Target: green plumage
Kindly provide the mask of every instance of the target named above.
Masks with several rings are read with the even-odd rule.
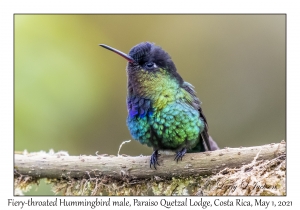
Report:
[[[192,95],[179,85],[176,79],[167,71],[159,68],[157,72],[148,72],[144,70],[137,72],[133,81],[140,81],[136,87],[139,91],[138,95],[133,93],[129,93],[129,98],[135,97],[135,100],[147,98],[151,101],[151,110],[145,115],[140,116],[138,113],[128,116],[127,123],[132,136],[141,143],[157,149],[161,149],[178,150],[184,147],[193,148],[199,140],[199,134],[204,130],[205,124],[204,120],[200,118],[200,115],[198,110],[194,108],[193,103],[194,99]],[[192,90],[192,86],[187,83],[184,85],[189,86]],[[131,106],[129,109],[133,109]]]

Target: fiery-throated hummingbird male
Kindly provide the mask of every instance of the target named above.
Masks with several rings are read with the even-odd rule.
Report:
[[[208,128],[207,121],[200,106],[201,102],[197,97],[193,86],[189,83],[184,81],[177,71],[175,65],[168,53],[158,46],[149,42],[143,42],[133,47],[128,54],[122,52],[106,45],[100,43],[100,46],[112,51],[126,59],[128,61],[127,68],[128,85],[127,86],[127,106],[128,112],[127,125],[133,138],[141,143],[153,148],[153,152],[150,159],[150,168],[152,164],[156,170],[158,163],[158,150],[167,150],[176,151],[175,161],[182,159],[186,152],[202,152],[208,150],[214,150],[218,149],[217,144],[212,140],[208,134]]]

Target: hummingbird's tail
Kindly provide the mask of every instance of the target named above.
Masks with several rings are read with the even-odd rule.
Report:
[[[199,135],[201,135],[200,140],[202,139],[203,144],[204,142],[205,151],[211,151],[211,148],[209,140],[209,136],[207,130],[207,126],[202,133]]]
[[[194,147],[193,148],[188,150],[187,153],[195,153],[200,152],[211,151],[218,150],[219,148],[217,144],[212,138],[213,137],[209,136],[207,132],[203,132],[200,136],[199,139],[200,137],[198,144]]]

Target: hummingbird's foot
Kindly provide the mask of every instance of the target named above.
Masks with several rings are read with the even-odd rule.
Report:
[[[185,154],[187,151],[187,149],[186,148],[182,148],[181,150],[176,153],[176,156],[174,160],[176,160],[178,162],[179,159],[182,160],[182,158]]]
[[[159,157],[158,150],[155,150],[152,154],[150,160],[150,169],[152,164],[156,170],[156,165],[155,167],[156,164],[159,165],[158,160],[158,155]]]

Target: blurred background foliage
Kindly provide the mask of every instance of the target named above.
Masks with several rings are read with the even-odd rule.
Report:
[[[97,152],[116,155],[121,142],[131,138],[125,122],[127,114],[126,103],[126,60],[98,46],[101,43],[114,47],[124,52],[128,52],[135,45],[143,41],[155,42],[170,54],[179,72],[184,79],[194,85],[209,123],[209,132],[221,147],[255,146],[280,141],[286,137],[286,50],[285,15],[14,15],[15,41],[15,73],[15,104],[14,127],[15,151],[22,151],[26,148],[29,152],[52,149],[68,151],[70,155],[93,155]],[[121,153],[132,155],[150,155],[153,150],[134,141],[122,146]],[[33,190],[27,194],[51,194],[48,187],[41,186],[37,192]]]

